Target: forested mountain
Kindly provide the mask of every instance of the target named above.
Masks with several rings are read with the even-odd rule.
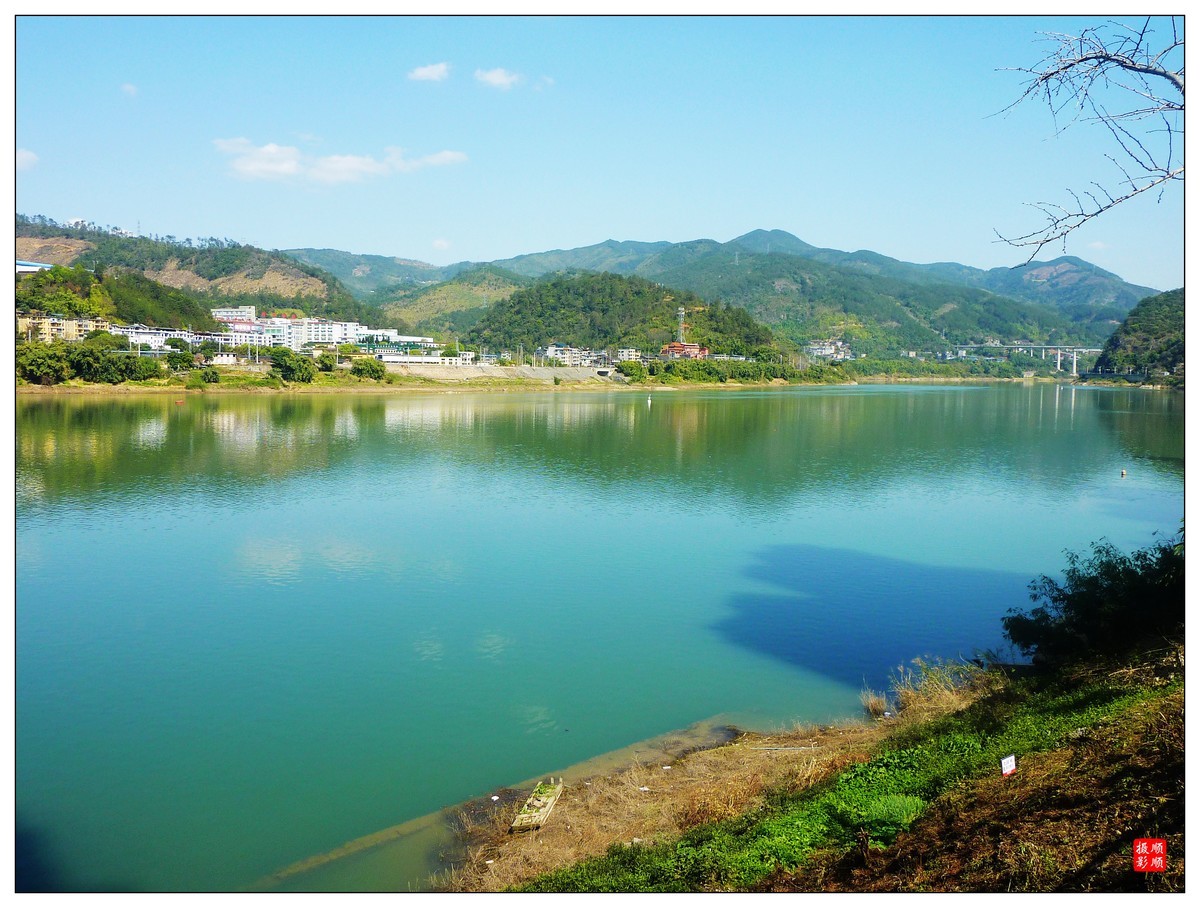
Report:
[[[1178,374],[1184,362],[1185,337],[1184,333],[1185,317],[1184,288],[1145,298],[1131,311],[1123,323],[1109,339],[1096,364],[1097,370],[1123,372],[1129,370],[1154,376],[1160,373]]]
[[[1002,267],[985,270],[954,263],[913,264],[868,251],[847,252],[814,247],[783,231],[763,231],[759,230],[734,239],[730,243],[754,252],[791,254],[862,273],[889,277],[916,283],[941,283],[982,289],[1020,301],[1049,305],[1060,310],[1074,321],[1120,320],[1140,299],[1155,293],[1154,289],[1126,283],[1117,276],[1075,257],[1066,256],[1012,268]]]
[[[851,343],[856,353],[881,354],[998,340],[1100,346],[1137,301],[1156,291],[1135,286],[1082,260],[1066,257],[1016,268],[978,269],[954,263],[911,264],[868,251],[846,252],[814,246],[782,230],[755,230],[726,243],[706,238],[681,243],[610,240],[587,247],[530,254],[486,264],[464,262],[442,267],[406,259],[351,254],[327,249],[296,249],[285,255],[214,238],[199,241],[121,236],[93,225],[65,227],[44,219],[17,216],[18,256],[40,261],[81,262],[128,269],[187,294],[206,307],[217,297],[224,304],[252,303],[262,309],[288,307],[312,314],[434,334],[460,334],[486,319],[487,310],[514,293],[525,278],[582,271],[636,276],[694,294],[699,302],[743,309],[793,343],[835,337]]]
[[[114,280],[121,275],[137,274],[163,288],[154,292],[160,303],[142,308],[153,325],[175,326],[170,320],[178,316],[195,325],[198,320],[188,313],[220,306],[254,305],[261,311],[276,309],[300,310],[303,314],[408,330],[404,322],[383,323],[384,316],[374,307],[354,298],[336,277],[320,269],[275,252],[212,237],[200,240],[131,236],[92,224],[61,225],[45,217],[16,216],[16,257],[50,264],[101,267]],[[143,293],[151,293],[149,286],[142,286]]]
[[[514,291],[529,284],[531,280],[501,268],[488,265],[467,270],[449,280],[414,290],[396,290],[382,297],[379,304],[383,311],[414,326],[416,332],[426,334],[449,334],[462,333],[474,325],[486,314],[488,307],[509,297]]]
[[[987,340],[1054,342],[1100,345],[1137,301],[1156,291],[1134,285],[1077,258],[1065,257],[1015,268],[978,269],[956,263],[910,264],[870,251],[847,252],[817,247],[781,230],[755,230],[726,243],[706,238],[681,243],[613,241],[575,249],[530,254],[491,263],[514,273],[533,276],[577,270],[632,274],[694,292],[707,300],[740,307],[797,341],[834,336],[853,342],[860,352],[937,348],[949,343],[969,343]],[[420,272],[428,279],[447,280],[470,266],[468,262]],[[344,279],[360,257],[320,259]],[[464,326],[472,317],[468,309],[459,309],[454,322]],[[313,250],[293,250],[302,259]]]
[[[595,348],[635,347],[645,352],[656,352],[663,344],[677,337],[679,307],[685,308],[686,340],[708,346],[713,353],[747,354],[775,344],[771,331],[756,322],[745,310],[720,304],[709,304],[689,292],[675,290],[640,278],[601,273],[556,276],[520,290],[491,306],[465,339],[493,350],[524,348],[528,351],[551,342]]]
[[[1000,297],[985,291],[947,284],[915,283],[878,275],[869,275],[793,255],[748,253],[725,246],[698,259],[666,270],[655,269],[654,279],[693,292],[706,299],[732,300],[778,332],[797,341],[833,337],[849,342],[857,353],[879,354],[899,350],[938,350],[949,345],[1021,340],[1043,343],[1102,343],[1109,330],[1075,323],[1051,308]]]
[[[124,324],[138,323],[170,328],[189,328],[202,331],[215,331],[220,329],[207,307],[185,292],[164,286],[132,271],[98,268],[94,271],[80,266],[58,266],[21,277],[16,284],[15,305],[17,312],[35,312],[73,317],[98,317]]]
[[[448,280],[470,266],[465,263],[461,266],[440,267],[413,260],[378,255],[358,254],[329,249],[304,248],[283,250],[285,254],[299,261],[321,269],[337,277],[345,287],[360,298],[366,298],[368,294],[388,295],[398,290],[409,290]]]

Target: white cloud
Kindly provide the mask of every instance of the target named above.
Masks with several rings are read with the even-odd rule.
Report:
[[[138,95],[138,90],[137,86],[131,83],[125,83],[121,85],[121,91],[127,95],[132,97]]]
[[[213,141],[220,152],[232,155],[231,166],[238,175],[247,179],[276,179],[299,175],[302,171],[300,150],[292,146],[282,146],[272,143],[261,146],[254,146],[247,138],[219,139]]]
[[[426,81],[442,81],[448,78],[450,66],[445,62],[418,67],[410,71],[407,76],[409,80]]]
[[[19,171],[32,169],[38,162],[38,156],[33,152],[26,149],[17,149],[15,158],[16,168]]]
[[[333,183],[357,181],[368,176],[386,173],[389,169],[387,165],[368,156],[342,155],[333,155],[315,159],[308,171],[309,177],[320,182]]]
[[[327,184],[357,182],[370,177],[381,176],[394,172],[411,172],[426,167],[447,165],[465,162],[468,156],[461,152],[446,150],[413,159],[404,158],[403,148],[388,148],[383,160],[363,155],[330,155],[317,157],[303,154],[299,148],[272,143],[256,146],[246,138],[214,139],[215,148],[230,157],[230,165],[236,175],[249,180],[273,180],[299,178]]]
[[[553,87],[556,81],[550,76],[542,75],[535,87],[536,92]]]
[[[1088,244],[1088,248],[1099,250],[1103,250],[1109,248],[1109,244],[1101,241],[1094,241]]]
[[[521,76],[501,68],[497,68],[489,70],[475,70],[475,79],[498,89],[507,90],[511,88],[521,80]]]
[[[399,172],[410,172],[430,166],[442,166],[465,162],[468,157],[462,152],[445,150],[416,159],[408,159],[404,157],[404,150],[400,148],[388,148],[387,153],[387,164]]]
[[[447,240],[443,238],[437,238],[432,243],[432,247],[437,250],[442,251],[448,250],[451,246],[451,243]]]

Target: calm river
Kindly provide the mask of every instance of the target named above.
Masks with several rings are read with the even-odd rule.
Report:
[[[1000,619],[1010,607],[1028,608],[1028,583],[1103,537],[1127,551],[1175,534],[1183,517],[1184,411],[1182,394],[1029,385],[881,386],[728,392],[330,395],[17,399],[16,410],[16,817],[19,877],[25,886],[76,890],[239,891],[296,862],[483,794],[682,728],[727,724],[764,729],[855,715],[864,685],[882,689],[896,667],[922,655],[965,656],[1002,645]],[[286,889],[422,889],[440,840],[440,825],[421,821],[389,843],[287,879]]]

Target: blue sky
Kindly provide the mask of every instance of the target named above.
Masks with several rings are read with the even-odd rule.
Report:
[[[64,220],[79,218],[157,236],[230,238],[268,248],[325,247],[447,264],[619,240],[729,239],[756,228],[784,229],[817,246],[872,250],[911,262],[957,261],[978,267],[1017,265],[1028,255],[997,241],[996,231],[1016,236],[1041,226],[1041,216],[1028,202],[1067,200],[1067,189],[1118,184],[1110,137],[1099,127],[1079,123],[1059,134],[1045,105],[1029,104],[1001,113],[1021,92],[1022,76],[1005,68],[1034,65],[1048,49],[1038,32],[1077,30],[1100,19],[1021,17],[615,17],[64,17],[17,18],[15,84],[16,211]],[[1176,184],[1162,197],[1138,198],[1072,235],[1065,250],[1138,283],[1164,290],[1183,285],[1183,190]]]

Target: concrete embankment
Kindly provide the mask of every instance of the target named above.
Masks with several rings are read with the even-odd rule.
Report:
[[[606,376],[594,367],[568,367],[473,365],[461,366],[387,363],[388,371],[395,374],[428,379],[439,382],[468,382],[492,379],[553,383],[554,378],[573,383],[592,381],[597,383],[624,384],[624,380],[613,371]]]

